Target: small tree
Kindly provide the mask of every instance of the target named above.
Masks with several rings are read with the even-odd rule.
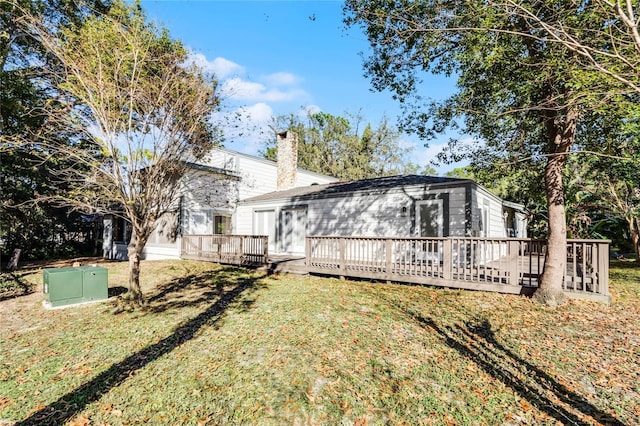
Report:
[[[182,44],[170,38],[168,32],[148,23],[140,8],[120,1],[114,3],[109,14],[89,18],[77,28],[63,31],[59,37],[49,32],[47,23],[34,18],[25,20],[26,26],[63,65],[63,70],[52,70],[57,82],[57,104],[63,108],[49,108],[48,122],[69,130],[74,137],[70,144],[56,143],[57,138],[43,132],[31,137],[38,142],[40,153],[63,164],[56,172],[55,180],[69,186],[70,190],[55,197],[55,201],[78,209],[113,214],[124,218],[130,223],[133,232],[128,246],[130,298],[138,305],[145,303],[139,283],[140,261],[142,251],[158,220],[176,205],[180,182],[188,162],[197,160],[213,146],[208,118],[218,103],[214,81],[192,66],[186,66],[187,52]]]

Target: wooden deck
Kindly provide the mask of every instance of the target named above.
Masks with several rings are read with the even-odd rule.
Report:
[[[362,237],[308,237],[307,242],[307,270],[312,273],[431,285],[444,287],[521,294],[530,294],[537,288],[544,264],[546,249],[546,240],[466,238],[384,238]],[[608,270],[609,242],[600,240],[568,240],[567,267],[563,287],[568,296],[609,302],[610,298],[608,288]]]
[[[453,238],[386,238],[364,237],[306,237],[306,256],[269,255],[267,236],[214,235],[183,236],[183,258],[259,267],[274,273],[315,274],[430,285],[443,287],[517,294],[532,294],[538,286],[546,255],[546,241],[521,239]],[[569,240],[567,248],[567,266],[563,286],[566,296],[610,302],[608,287],[609,242],[601,240]]]
[[[250,266],[258,266],[263,265],[267,262],[268,254],[268,236],[234,235],[182,235],[181,258],[197,260],[202,260],[221,263]]]

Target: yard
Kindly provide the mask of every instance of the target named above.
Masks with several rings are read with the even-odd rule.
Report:
[[[611,272],[612,305],[576,300],[555,309],[544,307],[522,296],[282,275],[266,276],[263,272],[192,261],[143,262],[142,284],[150,302],[147,311],[124,311],[117,306],[117,298],[101,304],[50,311],[42,309],[39,283],[32,294],[0,300],[0,424],[59,424],[88,425],[161,424],[470,424],[588,424],[627,425],[640,424],[640,268],[632,263],[613,262]],[[126,284],[126,263],[109,263],[109,284],[115,294]],[[25,282],[41,283],[41,270],[23,276]]]

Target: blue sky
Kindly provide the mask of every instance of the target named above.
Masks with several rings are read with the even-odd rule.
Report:
[[[384,114],[394,122],[399,113],[399,107],[389,93],[372,92],[370,82],[363,74],[361,53],[367,54],[369,47],[364,35],[356,28],[346,29],[342,22],[342,1],[192,1],[142,0],[142,5],[149,19],[160,23],[169,29],[173,37],[181,40],[194,53],[193,60],[218,75],[224,97],[224,112],[230,114],[241,109],[245,117],[244,127],[253,130],[240,136],[234,135],[229,129],[225,147],[255,155],[265,137],[254,130],[263,127],[272,115],[299,113],[303,108],[342,116],[346,112],[361,113],[369,123],[377,125]],[[439,144],[449,139],[444,136],[438,141],[432,141],[428,150],[416,136],[405,135],[402,142],[415,148],[414,162],[424,165],[439,149]],[[442,77],[429,77],[423,86],[427,96],[441,100],[451,94],[455,87],[454,82]],[[440,173],[452,169],[452,164],[437,168]]]

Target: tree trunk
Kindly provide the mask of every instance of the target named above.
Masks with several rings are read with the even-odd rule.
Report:
[[[630,237],[634,248],[635,258],[636,262],[640,262],[640,219],[632,217],[628,220],[629,225]]]
[[[565,158],[558,156],[550,158],[545,169],[545,187],[548,209],[548,225],[549,231],[544,269],[539,287],[535,294],[535,298],[541,302],[551,305],[556,305],[564,301],[564,296],[562,285],[566,269],[567,244],[566,229],[566,221],[562,177],[562,168]]]
[[[560,123],[558,118],[548,118],[546,124],[551,155],[548,159],[545,169],[545,188],[548,210],[548,238],[544,269],[539,286],[534,297],[539,301],[551,306],[555,306],[564,302],[565,298],[562,286],[566,270],[567,248],[567,234],[563,178],[562,173],[569,152],[574,140],[577,115],[576,111],[570,110]]]
[[[128,284],[129,288],[129,294],[128,299],[135,305],[140,307],[144,305],[144,298],[140,284],[140,262],[145,242],[138,237],[135,231],[131,234],[131,239],[128,246],[129,276]]]

